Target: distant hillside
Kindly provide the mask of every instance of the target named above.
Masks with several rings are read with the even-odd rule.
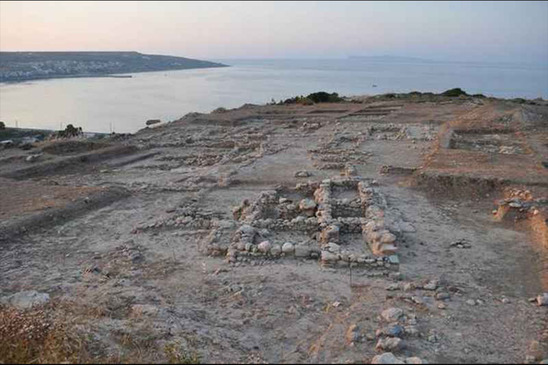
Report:
[[[37,79],[67,77],[79,77],[102,76],[115,74],[170,70],[221,67],[226,67],[226,65],[218,63],[173,56],[153,55],[148,55],[135,52],[0,52],[0,82],[33,80]]]

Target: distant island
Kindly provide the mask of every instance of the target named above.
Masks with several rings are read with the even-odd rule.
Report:
[[[120,74],[157,71],[223,67],[228,67],[224,64],[181,57],[158,55],[149,55],[136,52],[0,52],[0,82],[12,82],[53,78],[82,77],[99,77]]]
[[[370,61],[375,62],[398,63],[427,63],[438,62],[433,60],[412,57],[408,57],[388,55],[381,55],[379,56],[348,56],[349,59],[358,60]]]

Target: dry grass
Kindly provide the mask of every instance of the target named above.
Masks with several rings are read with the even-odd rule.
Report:
[[[11,363],[146,363],[153,362],[179,364],[200,364],[200,354],[195,350],[189,350],[177,342],[165,342],[165,336],[156,331],[150,320],[129,318],[124,326],[114,331],[110,330],[107,336],[94,337],[94,326],[103,320],[109,321],[109,310],[96,307],[83,306],[73,302],[62,302],[56,301],[24,311],[12,307],[0,306],[0,364]],[[185,339],[189,346],[197,349],[198,343],[192,339]]]
[[[90,359],[86,344],[86,339],[72,331],[68,323],[56,319],[48,309],[44,307],[23,311],[12,308],[0,307],[0,363],[58,363],[63,362],[80,363]]]

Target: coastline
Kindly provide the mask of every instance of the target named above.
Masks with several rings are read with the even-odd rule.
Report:
[[[220,66],[202,67],[197,67],[176,69],[154,70],[140,71],[136,71],[123,73],[119,73],[93,74],[82,74],[68,75],[46,76],[42,77],[42,76],[28,78],[16,80],[0,80],[0,85],[4,85],[19,84],[32,81],[42,81],[60,79],[66,79],[95,78],[118,78],[122,79],[133,78],[134,73],[135,74],[156,72],[175,71],[191,70],[202,69],[219,68],[232,67],[229,65],[224,65]]]

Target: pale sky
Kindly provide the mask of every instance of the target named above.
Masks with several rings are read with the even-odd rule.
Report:
[[[54,2],[16,2],[0,1],[0,51],[102,51],[131,50],[147,53],[173,55],[204,59],[252,58],[337,58],[352,55],[391,55],[419,57],[441,60],[476,61],[523,61],[548,64],[548,2],[296,2]]]

